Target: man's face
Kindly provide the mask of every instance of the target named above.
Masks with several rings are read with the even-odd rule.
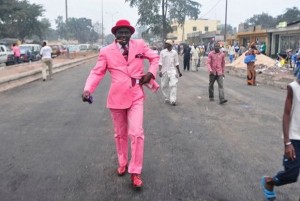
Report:
[[[115,35],[117,42],[123,46],[128,44],[128,43],[130,39],[132,34],[131,33],[130,29],[126,28],[121,28],[117,30]]]
[[[214,48],[215,52],[219,52],[220,50],[220,44],[216,43],[214,46]]]
[[[165,43],[165,46],[164,47],[168,49],[170,49],[172,47],[169,43]]]

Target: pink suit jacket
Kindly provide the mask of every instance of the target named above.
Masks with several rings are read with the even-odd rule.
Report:
[[[136,40],[131,39],[129,42],[129,50],[128,61],[126,61],[124,57],[121,53],[119,48],[115,42],[101,49],[97,62],[95,66],[91,71],[88,77],[85,85],[84,90],[93,93],[105,75],[106,71],[109,71],[111,76],[111,84],[107,99],[107,107],[115,109],[125,109],[131,107],[132,103],[134,99],[134,94],[132,84],[132,78],[140,79],[144,74],[144,59],[148,59],[150,63],[150,68],[149,66],[148,72],[152,73],[155,78],[157,73],[158,68],[159,56],[152,50],[146,45],[144,41],[140,39]],[[150,86],[157,87],[151,91],[154,91],[158,88],[158,84],[151,78]]]

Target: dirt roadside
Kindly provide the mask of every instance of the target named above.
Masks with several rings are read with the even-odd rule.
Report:
[[[41,61],[35,61],[37,62],[20,63],[22,64],[6,66],[0,67],[0,81],[2,77],[3,78],[10,76],[19,74],[38,69],[42,69],[41,68],[43,64]],[[66,55],[62,55],[57,57],[53,59],[53,63],[54,67],[60,64],[77,61],[77,60],[81,60],[85,58],[93,56],[97,56],[98,53],[96,52],[81,52],[83,53],[71,54],[70,54],[68,58]]]
[[[273,86],[278,88],[285,89],[287,85],[295,79],[293,75],[293,68],[279,67],[277,64],[276,60],[261,54],[257,55],[257,59],[255,63],[256,68],[256,79],[259,85],[260,84],[265,84]],[[245,55],[244,54],[239,57],[232,63],[226,62],[226,73],[236,76],[244,78],[246,81],[247,75],[247,67],[245,63],[244,62]]]
[[[41,71],[43,63],[40,61],[35,62],[19,64],[10,66],[0,67],[0,92],[9,90],[16,87],[38,80],[42,78]],[[68,56],[60,56],[53,59],[53,73],[57,73],[68,69],[85,63],[91,60],[96,58],[99,54],[96,52],[84,52],[75,55],[73,54]]]

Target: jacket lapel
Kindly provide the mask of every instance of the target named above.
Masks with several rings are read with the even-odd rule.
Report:
[[[129,45],[129,49],[128,62],[131,62],[134,58],[135,60],[136,50],[136,42],[135,44],[133,40],[130,40]]]
[[[115,59],[121,58],[120,59],[120,61],[124,64],[126,64],[127,63],[124,57],[121,53],[119,48],[118,47],[116,43],[112,44],[110,51],[111,49],[111,53]]]

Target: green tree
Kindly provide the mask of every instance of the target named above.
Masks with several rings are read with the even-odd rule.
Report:
[[[63,16],[58,16],[55,20],[56,27],[57,33],[60,39],[66,39],[67,29],[66,24],[63,19],[64,19]]]
[[[263,14],[254,15],[254,16],[250,18],[245,21],[246,28],[251,26],[260,25],[263,27],[261,28],[271,28],[276,26],[276,18],[274,18],[266,13],[261,13]]]
[[[192,19],[196,20],[197,19],[199,14],[200,14],[200,10],[201,4],[198,3],[198,2],[190,0],[173,0],[172,3],[171,5],[170,3],[170,17],[171,19],[175,19],[178,23],[183,29],[182,38],[182,42],[184,38],[184,26],[186,19],[187,15],[188,16]]]
[[[189,0],[125,0],[125,2],[129,2],[131,7],[137,7],[139,16],[140,16],[137,23],[142,26],[148,26],[147,32],[150,32],[154,34],[158,34],[162,36],[162,38],[166,38],[166,34],[172,31],[170,24],[171,24],[171,16],[175,20],[181,24],[184,24],[186,15],[192,18],[197,19],[198,17],[200,4],[195,1]],[[178,13],[183,10],[186,11],[177,15],[173,13]]]
[[[49,20],[45,18],[44,17],[41,21],[42,25],[43,26],[41,36],[40,34],[39,38],[43,38],[43,40],[47,40],[49,41],[54,40],[58,40],[58,36],[57,31],[51,28],[51,24]]]
[[[94,29],[93,24],[92,26],[92,21],[91,19],[83,18],[69,18],[67,23],[67,27],[68,33],[72,38],[77,39],[80,43],[95,42],[99,39],[99,35]]]
[[[226,31],[227,33],[225,34],[235,34],[235,29],[232,25],[228,24],[227,23]],[[225,33],[225,24],[222,24],[218,26],[218,30],[219,30],[221,35],[224,35]]]
[[[9,22],[13,21],[12,20],[12,12],[13,14],[14,10],[17,10],[17,1],[15,0],[0,0],[0,33],[0,37],[8,37],[7,30],[7,29],[9,26]]]
[[[287,8],[285,13],[281,15],[280,14],[277,18],[277,23],[285,21],[289,23],[295,21],[299,20],[300,18],[300,10],[296,7],[292,7],[294,8]]]
[[[33,35],[37,35],[42,36],[44,29],[47,29],[46,24],[43,24],[39,19],[43,14],[44,10],[42,6],[37,4],[29,4],[27,0],[18,1],[16,0],[0,0],[0,6],[1,4],[0,11],[0,26],[1,30],[0,35],[3,37],[11,37],[18,38],[22,40],[32,37]]]

